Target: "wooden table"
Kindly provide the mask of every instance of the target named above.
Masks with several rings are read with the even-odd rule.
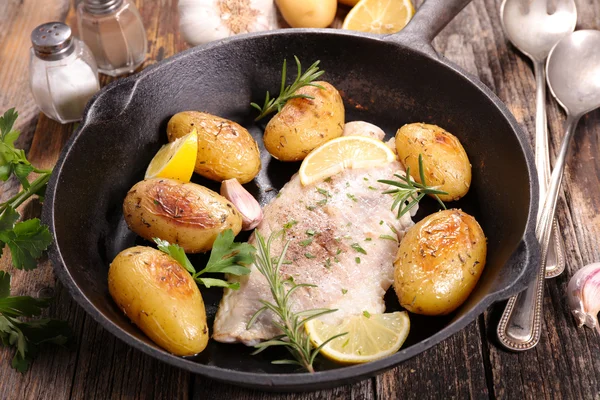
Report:
[[[600,340],[593,330],[577,328],[566,306],[566,289],[569,278],[583,265],[600,260],[600,159],[595,157],[599,151],[600,112],[595,111],[582,119],[568,162],[558,214],[566,245],[567,271],[561,276],[546,283],[544,330],[540,343],[534,350],[518,354],[504,352],[495,343],[495,328],[502,306],[494,307],[458,334],[396,368],[372,379],[331,390],[299,394],[271,394],[234,387],[187,373],[157,361],[126,345],[103,329],[77,305],[56,278],[48,261],[43,260],[35,272],[14,272],[5,256],[1,261],[0,268],[13,272],[13,289],[19,294],[55,293],[56,299],[47,315],[69,321],[77,336],[77,344],[71,349],[45,348],[26,375],[22,375],[9,368],[13,350],[0,349],[0,399],[135,398],[166,399],[304,399],[491,398],[517,399],[522,398],[569,399],[598,398],[600,391]],[[27,70],[30,31],[38,24],[52,20],[62,20],[75,27],[73,4],[66,0],[1,0],[0,8],[0,113],[15,105],[21,115],[17,125],[23,132],[19,144],[28,150],[30,160],[38,167],[51,167],[56,161],[61,148],[73,131],[73,124],[62,126],[38,113],[28,89]],[[478,77],[504,101],[527,133],[534,130],[534,81],[530,62],[509,45],[503,34],[499,17],[500,0],[475,0],[435,39],[435,47],[440,53]],[[147,66],[187,48],[178,32],[177,2],[173,0],[136,0],[143,16],[149,39]],[[592,0],[576,0],[579,17],[577,29],[600,29],[600,3]],[[548,116],[552,150],[555,155],[561,137],[564,114],[553,100],[549,100]],[[14,181],[2,186],[0,198],[6,199],[19,188]],[[29,215],[39,213],[40,207],[34,203],[26,207]],[[104,76],[103,83],[111,81]]]

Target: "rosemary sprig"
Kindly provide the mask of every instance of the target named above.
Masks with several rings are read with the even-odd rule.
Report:
[[[280,92],[278,98],[272,98],[267,90],[265,101],[262,108],[256,103],[252,102],[251,106],[257,109],[260,113],[255,121],[259,120],[271,113],[280,111],[287,101],[296,98],[314,99],[310,96],[301,94],[294,94],[297,90],[305,86],[312,86],[324,89],[320,85],[312,83],[326,72],[318,69],[319,61],[314,62],[302,75],[301,63],[298,58],[294,56],[297,66],[297,76],[295,81],[290,85],[286,86],[287,60],[284,60],[282,72],[282,76]]]
[[[417,204],[419,203],[422,198],[429,194],[434,196],[444,210],[446,208],[445,204],[439,199],[438,195],[447,195],[448,193],[427,185],[423,167],[422,155],[419,153],[419,172],[421,183],[418,183],[411,178],[410,169],[408,166],[404,176],[397,174],[393,174],[401,181],[383,180],[378,180],[378,182],[390,185],[397,188],[384,191],[383,194],[393,194],[395,198],[391,208],[393,210],[398,206],[398,211],[397,218],[400,218]]]
[[[255,345],[256,351],[252,354],[257,354],[272,346],[286,346],[295,360],[288,359],[273,361],[273,364],[292,364],[301,366],[310,372],[314,372],[313,363],[320,350],[331,341],[347,333],[342,333],[329,338],[315,349],[304,329],[304,324],[311,320],[336,311],[335,309],[314,309],[297,312],[291,311],[291,296],[293,292],[303,287],[316,287],[316,285],[306,284],[296,284],[291,277],[283,281],[280,272],[290,241],[286,242],[282,251],[278,257],[271,257],[271,245],[274,240],[282,235],[283,231],[272,233],[266,242],[260,232],[255,231],[258,244],[255,265],[258,271],[267,279],[274,301],[270,302],[261,299],[262,306],[252,317],[246,326],[248,330],[263,312],[270,310],[275,314],[277,320],[273,322],[283,333],[267,341]]]

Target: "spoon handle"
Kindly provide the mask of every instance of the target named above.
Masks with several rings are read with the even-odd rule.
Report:
[[[540,189],[539,198],[540,199],[538,217],[540,216],[550,181],[551,172],[549,151],[547,121],[546,112],[546,81],[544,63],[540,61],[534,61],[534,71],[536,82],[536,109],[535,132],[535,161],[538,175],[539,189]],[[561,274],[565,268],[564,246],[557,221],[554,218],[550,244],[546,258],[546,278],[552,278]]]
[[[521,351],[530,349],[536,346],[540,338],[542,325],[544,285],[546,261],[558,196],[564,173],[566,158],[570,142],[580,117],[567,116],[566,130],[552,175],[546,199],[539,215],[536,231],[536,236],[541,245],[542,259],[535,278],[531,285],[524,291],[510,298],[499,323],[497,330],[498,339],[508,350]]]

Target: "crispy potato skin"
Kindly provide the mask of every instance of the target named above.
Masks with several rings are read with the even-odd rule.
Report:
[[[108,275],[108,285],[110,294],[119,307],[146,335],[162,348],[178,356],[187,356],[197,354],[204,350],[208,342],[209,336],[204,304],[199,289],[188,272],[171,257],[158,250],[148,247],[139,246],[123,250],[111,263]]]
[[[185,111],[174,115],[167,124],[167,132],[169,143],[195,130],[198,136],[198,154],[195,167],[195,172],[207,178],[220,182],[224,180],[235,178],[242,184],[249,182],[257,175],[261,168],[260,154],[256,141],[244,127],[232,121],[206,113],[195,111]]]
[[[338,91],[330,83],[320,81],[314,83],[320,85],[325,89],[309,86],[302,87],[296,93],[310,96],[314,99],[296,98],[288,101],[279,113],[274,116],[267,125],[264,134],[264,141],[265,147],[272,156],[282,161],[299,161],[304,159],[313,149],[330,140],[341,136],[344,130],[345,112],[343,101]]]
[[[429,186],[439,186],[439,189],[448,193],[448,195],[439,195],[440,199],[444,201],[458,200],[467,193],[471,184],[471,165],[464,149],[460,142],[454,135],[435,125],[420,123],[406,124],[398,130],[396,136],[396,147],[399,159],[406,167],[410,167],[411,175],[417,182],[422,183],[419,174],[418,156],[422,153],[425,178]]]
[[[214,241],[219,233],[231,228],[236,236],[241,231],[242,217],[233,204],[217,193],[202,186],[192,183],[183,183],[176,180],[156,178],[139,182],[129,191],[124,201],[123,210],[125,220],[131,230],[147,240],[157,237],[170,242],[179,244],[187,253],[196,253],[209,251],[212,247]]]
[[[458,209],[440,211],[427,217],[410,229],[401,241],[395,262],[394,288],[401,305],[413,313],[428,315],[444,315],[453,311],[465,301],[475,286],[485,265],[487,248],[485,235],[476,220],[471,216]]]

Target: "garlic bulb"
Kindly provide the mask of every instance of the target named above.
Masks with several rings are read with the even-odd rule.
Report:
[[[222,182],[220,190],[220,194],[229,200],[238,210],[242,216],[242,230],[247,231],[255,228],[263,219],[263,213],[258,201],[234,178]]]
[[[568,295],[569,306],[577,322],[579,327],[585,325],[596,330],[600,334],[600,330],[597,315],[600,310],[600,263],[593,263],[582,268],[576,272],[569,282],[567,291]]]
[[[180,19],[180,31],[187,43],[193,46],[228,37],[236,34],[268,30],[277,28],[277,11],[273,0],[179,0],[178,6]]]

